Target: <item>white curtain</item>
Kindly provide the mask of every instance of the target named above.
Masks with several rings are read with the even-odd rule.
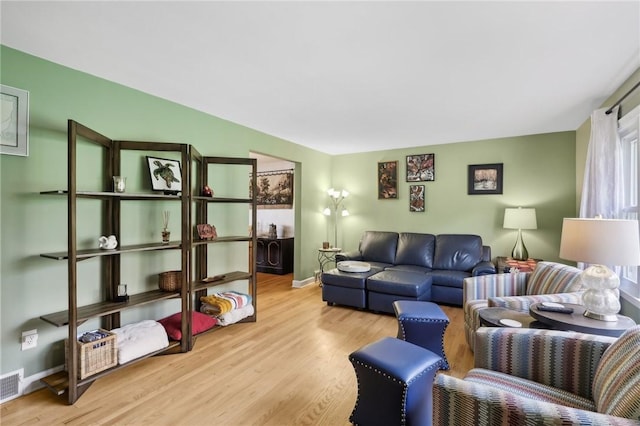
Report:
[[[598,215],[608,219],[617,218],[623,206],[624,182],[623,178],[622,147],[618,132],[618,107],[615,107],[610,114],[606,114],[606,109],[600,109],[593,112],[591,116],[591,134],[587,154],[580,210],[580,217],[587,218],[592,218]]]

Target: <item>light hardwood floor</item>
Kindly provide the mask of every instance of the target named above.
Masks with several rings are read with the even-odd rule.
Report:
[[[357,382],[347,355],[360,347],[385,336],[396,336],[397,324],[394,316],[377,314],[343,307],[329,307],[321,299],[321,288],[313,284],[301,289],[291,289],[292,275],[281,276],[258,274],[258,322],[237,324],[198,337],[194,351],[184,354],[153,357],[96,381],[72,407],[45,388],[1,405],[0,423],[4,426],[41,424],[52,425],[120,424],[155,425],[346,425],[357,395]],[[451,322],[445,334],[445,350],[452,369],[446,373],[461,378],[473,365],[473,356],[464,339],[462,308],[443,306]]]

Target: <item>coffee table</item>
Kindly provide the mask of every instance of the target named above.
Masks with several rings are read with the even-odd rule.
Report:
[[[635,325],[635,321],[629,317],[617,315],[619,321],[605,321],[588,318],[583,315],[585,310],[584,306],[575,304],[563,303],[564,306],[575,310],[570,314],[566,314],[539,310],[540,303],[530,305],[530,312],[531,316],[551,328],[561,330],[568,330],[591,334],[602,335],[614,337],[618,337],[626,330]]]
[[[535,322],[538,322],[532,317],[526,313],[521,312],[506,308],[498,307],[490,307],[479,310],[479,316],[481,325],[491,327],[509,327],[509,325],[503,324],[501,320],[512,320],[520,322],[523,328],[537,328]]]

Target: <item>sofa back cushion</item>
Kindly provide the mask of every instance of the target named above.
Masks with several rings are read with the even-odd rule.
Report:
[[[539,262],[532,273],[527,284],[526,295],[534,295],[549,294],[573,292],[578,291],[582,286],[580,278],[581,270],[571,266],[552,262]]]
[[[398,244],[395,263],[399,265],[412,265],[421,266],[427,268],[433,268],[433,261],[435,245],[435,236],[431,234],[413,233],[399,233]]]
[[[398,234],[394,232],[372,231],[365,231],[365,232],[360,243],[360,251],[362,255],[362,260],[366,262],[370,261],[383,263],[394,264],[398,241]]]
[[[433,266],[434,269],[439,269],[463,271],[471,271],[481,260],[483,252],[483,246],[481,237],[476,235],[458,234],[443,234],[436,236],[435,251]]]
[[[640,324],[628,330],[619,338],[609,346],[602,356],[595,372],[593,384],[593,393],[597,411],[606,414],[640,421]]]

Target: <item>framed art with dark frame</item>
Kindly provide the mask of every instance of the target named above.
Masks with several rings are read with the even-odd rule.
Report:
[[[147,160],[152,187],[153,191],[162,191],[168,195],[175,195],[182,191],[181,172],[181,165],[179,160],[164,159],[155,157],[147,156]]]
[[[2,122],[0,142],[0,153],[19,156],[29,156],[29,92],[24,90],[4,85],[0,85],[1,99]]]
[[[425,212],[425,185],[409,185],[409,208],[410,212]]]
[[[406,182],[427,181],[435,181],[435,154],[430,154],[410,155],[406,156]]]
[[[397,177],[398,161],[390,161],[386,162],[378,162],[378,199],[398,199],[397,186]]]
[[[497,163],[495,164],[469,165],[468,168],[468,195],[491,194],[503,194],[503,163]]]

